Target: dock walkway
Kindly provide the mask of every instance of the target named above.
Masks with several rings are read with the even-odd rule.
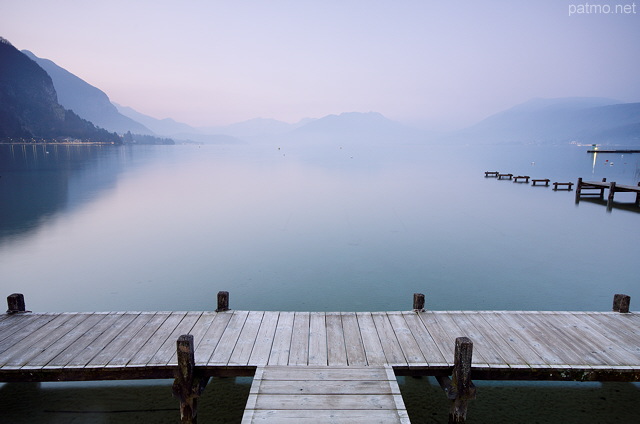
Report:
[[[614,312],[470,311],[423,311],[419,308],[412,311],[382,312],[289,312],[267,311],[174,312],[18,313],[0,315],[0,381],[72,381],[159,378],[173,378],[182,372],[180,345],[176,351],[176,339],[188,333],[192,339],[193,364],[189,371],[205,381],[212,376],[256,376],[256,396],[271,372],[297,381],[311,372],[350,375],[343,370],[351,368],[367,381],[391,381],[388,372],[382,380],[372,375],[392,368],[396,375],[429,375],[447,379],[457,365],[456,346],[459,338],[469,338],[473,343],[473,355],[469,367],[472,379],[509,380],[640,381],[640,314]],[[398,400],[395,386],[390,384],[388,395]],[[249,409],[264,415],[264,403]],[[402,405],[396,403],[398,416],[403,419]],[[337,399],[326,392],[326,399]]]
[[[348,366],[328,367],[306,366],[301,367],[279,366],[257,367],[243,418],[242,424],[249,424],[254,422],[283,424],[304,422],[309,420],[320,423],[336,422],[361,423],[392,423],[409,424],[409,420],[394,372],[390,366]]]

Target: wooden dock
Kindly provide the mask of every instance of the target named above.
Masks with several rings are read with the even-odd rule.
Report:
[[[320,414],[329,414],[332,422],[358,422],[354,417],[365,416],[393,416],[396,422],[409,422],[390,369],[397,375],[436,376],[452,401],[451,422],[463,422],[466,414],[466,401],[473,398],[471,379],[520,380],[640,381],[640,315],[628,312],[629,296],[615,295],[613,312],[461,311],[424,311],[424,295],[415,294],[414,310],[391,312],[296,312],[223,310],[229,305],[223,302],[219,312],[146,312],[24,313],[24,303],[10,296],[8,313],[0,316],[0,382],[116,380],[162,378],[175,378],[174,393],[180,400],[183,422],[195,422],[196,401],[211,376],[255,376],[244,422],[261,421],[267,417],[281,417],[271,422],[304,422],[303,416],[311,417],[309,422],[326,422]],[[320,384],[323,379],[333,383]]]
[[[609,192],[607,199],[607,209],[611,210],[613,204],[615,193],[620,192],[627,192],[636,193],[635,206],[640,206],[640,181],[637,186],[617,184],[616,182],[607,182],[605,177],[600,181],[585,181],[581,178],[579,178],[577,183],[576,196],[576,202],[577,204],[582,196],[597,196],[602,200],[604,200],[604,193],[608,188]]]

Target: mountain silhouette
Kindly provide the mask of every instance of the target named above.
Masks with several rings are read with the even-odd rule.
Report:
[[[29,139],[43,139],[66,138],[79,139],[85,141],[120,143],[120,138],[114,133],[110,133],[103,129],[97,128],[90,122],[83,119],[73,112],[65,109],[57,102],[57,94],[52,81],[48,73],[32,60],[18,50],[5,39],[0,37],[0,140],[9,141],[25,141]]]
[[[238,144],[243,142],[229,134],[216,133],[215,129],[201,128],[196,128],[184,123],[176,121],[170,118],[158,119],[141,113],[130,107],[124,106],[114,103],[120,113],[142,123],[157,134],[189,142],[194,142],[208,144]]]
[[[449,138],[469,142],[518,143],[568,143],[574,141],[586,143],[617,144],[640,144],[640,103],[624,103],[610,98],[586,98],[566,98],[546,99],[536,98],[493,115],[470,127],[452,134]]]
[[[88,83],[50,60],[37,57],[31,52],[27,50],[21,51],[35,62],[48,73],[52,80],[58,96],[58,102],[64,107],[73,111],[81,117],[105,129],[123,134],[128,131],[141,134],[153,134],[153,132],[138,122],[119,113],[117,109],[110,101],[108,97],[104,92]]]
[[[381,114],[376,112],[363,113],[359,112],[347,112],[336,115],[329,115],[303,125],[291,132],[290,136],[318,141],[326,141],[331,140],[343,142],[363,143],[384,142],[424,142],[428,136],[425,132],[406,126],[385,117]]]

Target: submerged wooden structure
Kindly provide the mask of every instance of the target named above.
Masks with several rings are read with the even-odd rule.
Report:
[[[562,190],[563,188],[560,187],[564,187],[564,189],[564,190],[571,191],[574,184],[573,182],[554,182],[553,185],[554,186],[553,190]]]
[[[424,294],[414,294],[413,310],[392,312],[313,312],[229,311],[228,292],[220,292],[217,312],[28,313],[21,294],[8,296],[8,313],[0,316],[0,382],[15,382],[111,380],[174,378],[173,393],[180,400],[181,422],[193,424],[197,419],[197,401],[212,376],[255,376],[242,423],[263,422],[410,422],[394,375],[435,376],[451,401],[450,422],[465,422],[467,403],[476,396],[472,380],[533,380],[640,381],[640,316],[629,312],[629,296],[614,296],[613,312],[465,311],[424,311]]]
[[[597,196],[602,200],[604,200],[604,192],[608,189],[609,191],[607,199],[607,207],[610,211],[613,206],[614,197],[616,192],[627,192],[636,193],[635,206],[640,206],[640,181],[637,186],[617,184],[616,182],[607,182],[605,177],[600,181],[585,181],[581,178],[579,178],[577,183],[576,196],[576,202],[579,202],[581,196]],[[586,193],[585,190],[589,190]]]

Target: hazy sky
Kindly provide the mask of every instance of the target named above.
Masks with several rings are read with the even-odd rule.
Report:
[[[640,2],[591,2],[591,10],[576,2],[561,0],[494,1],[360,0],[294,0],[290,1],[140,0],[0,0],[0,34],[17,47],[51,60],[106,92],[111,100],[158,118],[170,117],[194,125],[220,125],[262,116],[294,123],[303,118],[352,111],[376,111],[401,122],[445,126],[471,124],[491,114],[534,97],[599,96],[640,102]],[[617,5],[628,6],[625,13],[613,14]]]

